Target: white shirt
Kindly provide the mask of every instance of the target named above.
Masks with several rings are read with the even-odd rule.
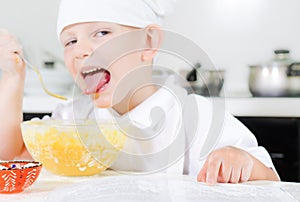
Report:
[[[234,146],[245,150],[255,157],[268,167],[275,169],[271,159],[267,151],[262,147],[258,146],[255,136],[240,122],[225,110],[225,102],[220,98],[207,98],[193,94],[188,95],[185,89],[174,85],[169,81],[154,94],[125,115],[121,116],[112,109],[103,109],[95,108],[91,100],[87,98],[80,99],[68,104],[59,106],[53,113],[52,118],[69,118],[73,117],[78,118],[115,119],[120,119],[124,121],[132,123],[128,130],[128,139],[122,152],[111,167],[112,169],[120,171],[139,172],[165,172],[197,176],[203,165],[207,156],[212,150],[226,146]]]

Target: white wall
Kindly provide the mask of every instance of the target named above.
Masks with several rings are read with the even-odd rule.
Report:
[[[42,59],[46,56],[45,51],[48,51],[62,58],[62,50],[59,43],[58,39],[56,35],[56,20],[58,5],[59,0],[0,0],[1,5],[0,8],[0,28],[5,28],[18,37],[23,46],[25,54],[32,63],[41,65]]]
[[[273,50],[279,48],[286,48],[290,50],[293,58],[300,61],[300,0],[179,0],[176,8],[176,12],[167,20],[167,27],[178,32],[191,39],[200,47],[206,51],[218,68],[224,68],[227,70],[226,77],[226,91],[248,91],[248,86],[247,82],[248,76],[248,65],[268,60],[273,57]]]
[[[224,68],[227,70],[226,79],[226,91],[248,91],[247,82],[248,70],[247,65],[271,59],[274,49],[279,48],[287,48],[291,50],[291,54],[294,59],[300,60],[300,0],[178,0],[174,14],[167,19],[166,24],[167,28],[181,34],[197,43],[199,47],[205,50],[218,68]],[[58,0],[1,0],[0,13],[0,27],[5,27],[19,37],[29,58],[37,64],[41,64],[45,49],[62,58],[62,54],[60,46],[57,39],[55,31]],[[184,68],[181,65],[176,68]]]

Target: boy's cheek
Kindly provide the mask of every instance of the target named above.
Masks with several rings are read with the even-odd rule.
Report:
[[[81,71],[76,70],[76,69],[73,63],[68,61],[69,60],[65,60],[65,65],[69,72],[73,78],[75,81],[75,79],[77,76],[77,74]]]

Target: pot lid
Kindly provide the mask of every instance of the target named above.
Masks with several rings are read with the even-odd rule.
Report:
[[[280,50],[275,50],[274,53],[274,57],[272,61],[272,63],[281,64],[288,66],[289,65],[294,62],[290,56],[290,51],[285,49],[278,49]]]
[[[264,63],[260,64],[250,65],[249,67],[253,68],[254,67],[278,67],[287,67],[293,63],[295,63],[295,62],[290,56],[290,51],[286,49],[278,49],[274,50],[274,55],[272,59]]]

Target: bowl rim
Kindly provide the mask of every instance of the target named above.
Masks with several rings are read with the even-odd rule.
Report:
[[[136,126],[140,126],[139,122],[132,120],[131,119],[129,123],[127,119],[118,119],[120,118],[114,119],[76,119],[72,118],[68,119],[52,119],[54,118],[46,119],[37,119],[33,118],[33,119],[21,122],[21,128],[28,126],[34,126],[39,127],[39,126],[43,127],[47,126],[51,126],[59,128],[60,127],[65,127],[69,128],[78,127],[89,127],[97,125],[101,128],[101,125],[106,126],[117,127],[121,125],[128,125],[132,124]]]
[[[17,167],[11,168],[13,167],[7,168],[8,167],[4,168],[0,168],[0,171],[15,170],[23,170],[31,168],[40,167],[42,166],[42,163],[37,161],[31,160],[0,160],[0,165],[5,164],[22,163],[31,163],[35,165],[31,165],[27,167],[26,165],[26,167],[22,166],[21,167]]]

